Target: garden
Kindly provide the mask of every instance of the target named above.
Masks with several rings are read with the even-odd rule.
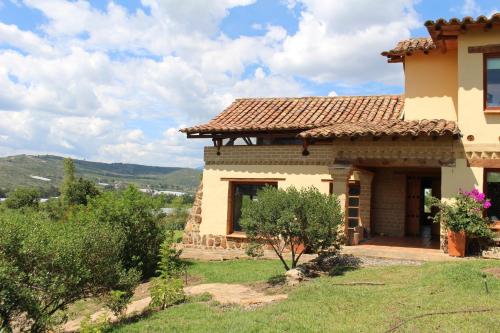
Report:
[[[259,200],[249,202],[244,206],[241,223],[251,242],[246,253],[253,259],[209,262],[183,260],[177,243],[188,203],[169,199],[178,212],[169,218],[162,211],[166,198],[147,195],[132,186],[119,191],[102,191],[90,181],[75,177],[74,163],[69,158],[65,162],[65,175],[60,197],[41,203],[35,190],[17,189],[0,208],[0,332],[43,332],[65,328],[64,324],[77,319],[80,332],[199,332],[214,331],[237,332],[299,332],[350,331],[369,332],[460,331],[489,332],[500,326],[500,271],[498,261],[474,259],[443,263],[402,262],[344,256],[338,250],[343,240],[342,228],[343,220],[339,202],[336,197],[321,194],[316,188],[294,189],[264,188],[259,194]],[[481,244],[492,237],[483,213],[489,202],[479,191],[463,192],[451,202],[432,201],[439,209],[438,217],[450,232],[461,233]],[[263,248],[272,249],[279,260],[261,260]],[[300,263],[301,256],[306,252],[320,254],[314,262]],[[145,301],[140,311],[129,313],[131,303]],[[91,317],[100,311],[101,317]]]

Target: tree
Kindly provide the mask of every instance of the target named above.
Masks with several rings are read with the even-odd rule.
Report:
[[[46,331],[54,322],[54,315],[59,311],[64,310],[66,306],[82,298],[104,295],[113,290],[130,289],[130,281],[138,281],[139,273],[133,269],[125,270],[121,264],[121,255],[124,246],[123,233],[109,225],[98,223],[59,222],[50,220],[44,212],[30,211],[7,211],[0,215],[0,289],[0,331],[11,331],[13,323],[22,324],[27,331],[34,332]]]
[[[69,184],[66,191],[65,198],[66,204],[73,205],[87,205],[89,199],[97,196],[101,193],[93,181],[87,180],[88,179],[79,178],[79,179]]]
[[[162,223],[163,214],[160,209],[164,205],[161,197],[152,197],[141,192],[133,186],[129,186],[126,190],[104,192],[100,195],[89,200],[87,207],[81,206],[68,218],[80,221],[86,220],[111,226],[115,230],[120,230],[123,234],[123,239],[125,243],[122,254],[122,260],[125,268],[139,268],[142,272],[144,277],[152,276],[156,270],[159,248],[164,238]]]
[[[26,188],[20,187],[15,190],[9,194],[8,198],[6,199],[5,204],[9,208],[14,209],[18,209],[27,207],[32,208],[37,208],[41,197],[39,189],[33,188]]]
[[[242,212],[242,226],[251,241],[265,243],[271,246],[287,270],[290,268],[284,257],[285,251],[290,251],[291,256],[291,269],[296,267],[297,263],[304,251],[317,252],[333,247],[339,248],[341,238],[340,227],[343,223],[343,217],[338,198],[320,193],[316,188],[311,187],[298,190],[293,187],[286,189],[279,189],[268,186],[257,193],[258,200],[249,202]]]
[[[63,171],[64,169],[63,181],[61,185],[60,194],[61,192],[61,200],[63,204],[67,204],[68,197],[68,193],[70,186],[74,183],[75,179],[75,170],[74,161],[70,158],[64,158],[63,163]]]

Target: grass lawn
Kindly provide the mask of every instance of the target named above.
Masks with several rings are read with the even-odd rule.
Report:
[[[135,322],[114,328],[114,332],[384,332],[400,321],[418,315],[430,312],[454,310],[494,308],[495,312],[463,314],[435,315],[412,320],[399,328],[396,332],[498,332],[500,328],[500,281],[491,276],[487,278],[490,293],[486,294],[481,275],[482,268],[499,266],[499,261],[469,260],[460,262],[436,263],[427,263],[421,266],[397,266],[364,268],[347,272],[341,276],[319,278],[301,285],[290,292],[288,300],[252,310],[246,310],[236,307],[224,308],[204,303],[189,303],[178,305]],[[265,280],[282,271],[278,261],[232,261],[228,262],[193,263],[190,269],[192,273],[203,277],[203,282],[247,282]],[[334,284],[353,281],[385,282],[383,286],[340,286]]]
[[[188,270],[190,275],[201,278],[201,283],[245,283],[261,281],[266,281],[270,278],[279,274],[283,274],[284,270],[283,266],[279,260],[229,260],[231,261],[212,262],[190,261],[188,262],[189,266]]]

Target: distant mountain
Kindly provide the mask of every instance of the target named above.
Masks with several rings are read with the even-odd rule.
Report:
[[[99,183],[113,185],[134,184],[141,188],[149,187],[158,190],[169,190],[194,193],[200,181],[201,170],[188,168],[147,166],[135,164],[94,162],[75,159],[76,176],[94,180]],[[63,157],[48,155],[17,155],[13,156],[0,158],[0,188],[9,191],[19,186],[34,186],[49,192],[59,187],[63,177]]]

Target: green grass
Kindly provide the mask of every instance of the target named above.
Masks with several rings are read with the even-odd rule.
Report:
[[[203,283],[246,283],[262,281],[266,281],[270,278],[284,272],[282,264],[277,260],[229,260],[231,261],[213,262],[190,261],[188,270],[189,274],[201,278]]]
[[[500,280],[488,276],[489,294],[485,293],[480,269],[499,265],[498,261],[471,260],[457,263],[427,263],[421,266],[398,266],[365,268],[347,272],[341,276],[320,278],[302,285],[290,292],[288,300],[253,310],[246,310],[239,308],[222,308],[204,303],[186,303],[154,314],[137,322],[114,328],[114,332],[384,332],[401,320],[424,313],[440,311],[485,308],[495,308],[496,312],[470,314],[438,315],[412,320],[400,328],[397,332],[494,332],[500,328]],[[281,271],[279,263],[272,261],[236,261],[228,262],[194,263],[191,267],[191,272],[201,274],[206,282],[247,282],[267,279]],[[353,281],[369,281],[384,282],[384,286],[341,286],[333,284]]]

